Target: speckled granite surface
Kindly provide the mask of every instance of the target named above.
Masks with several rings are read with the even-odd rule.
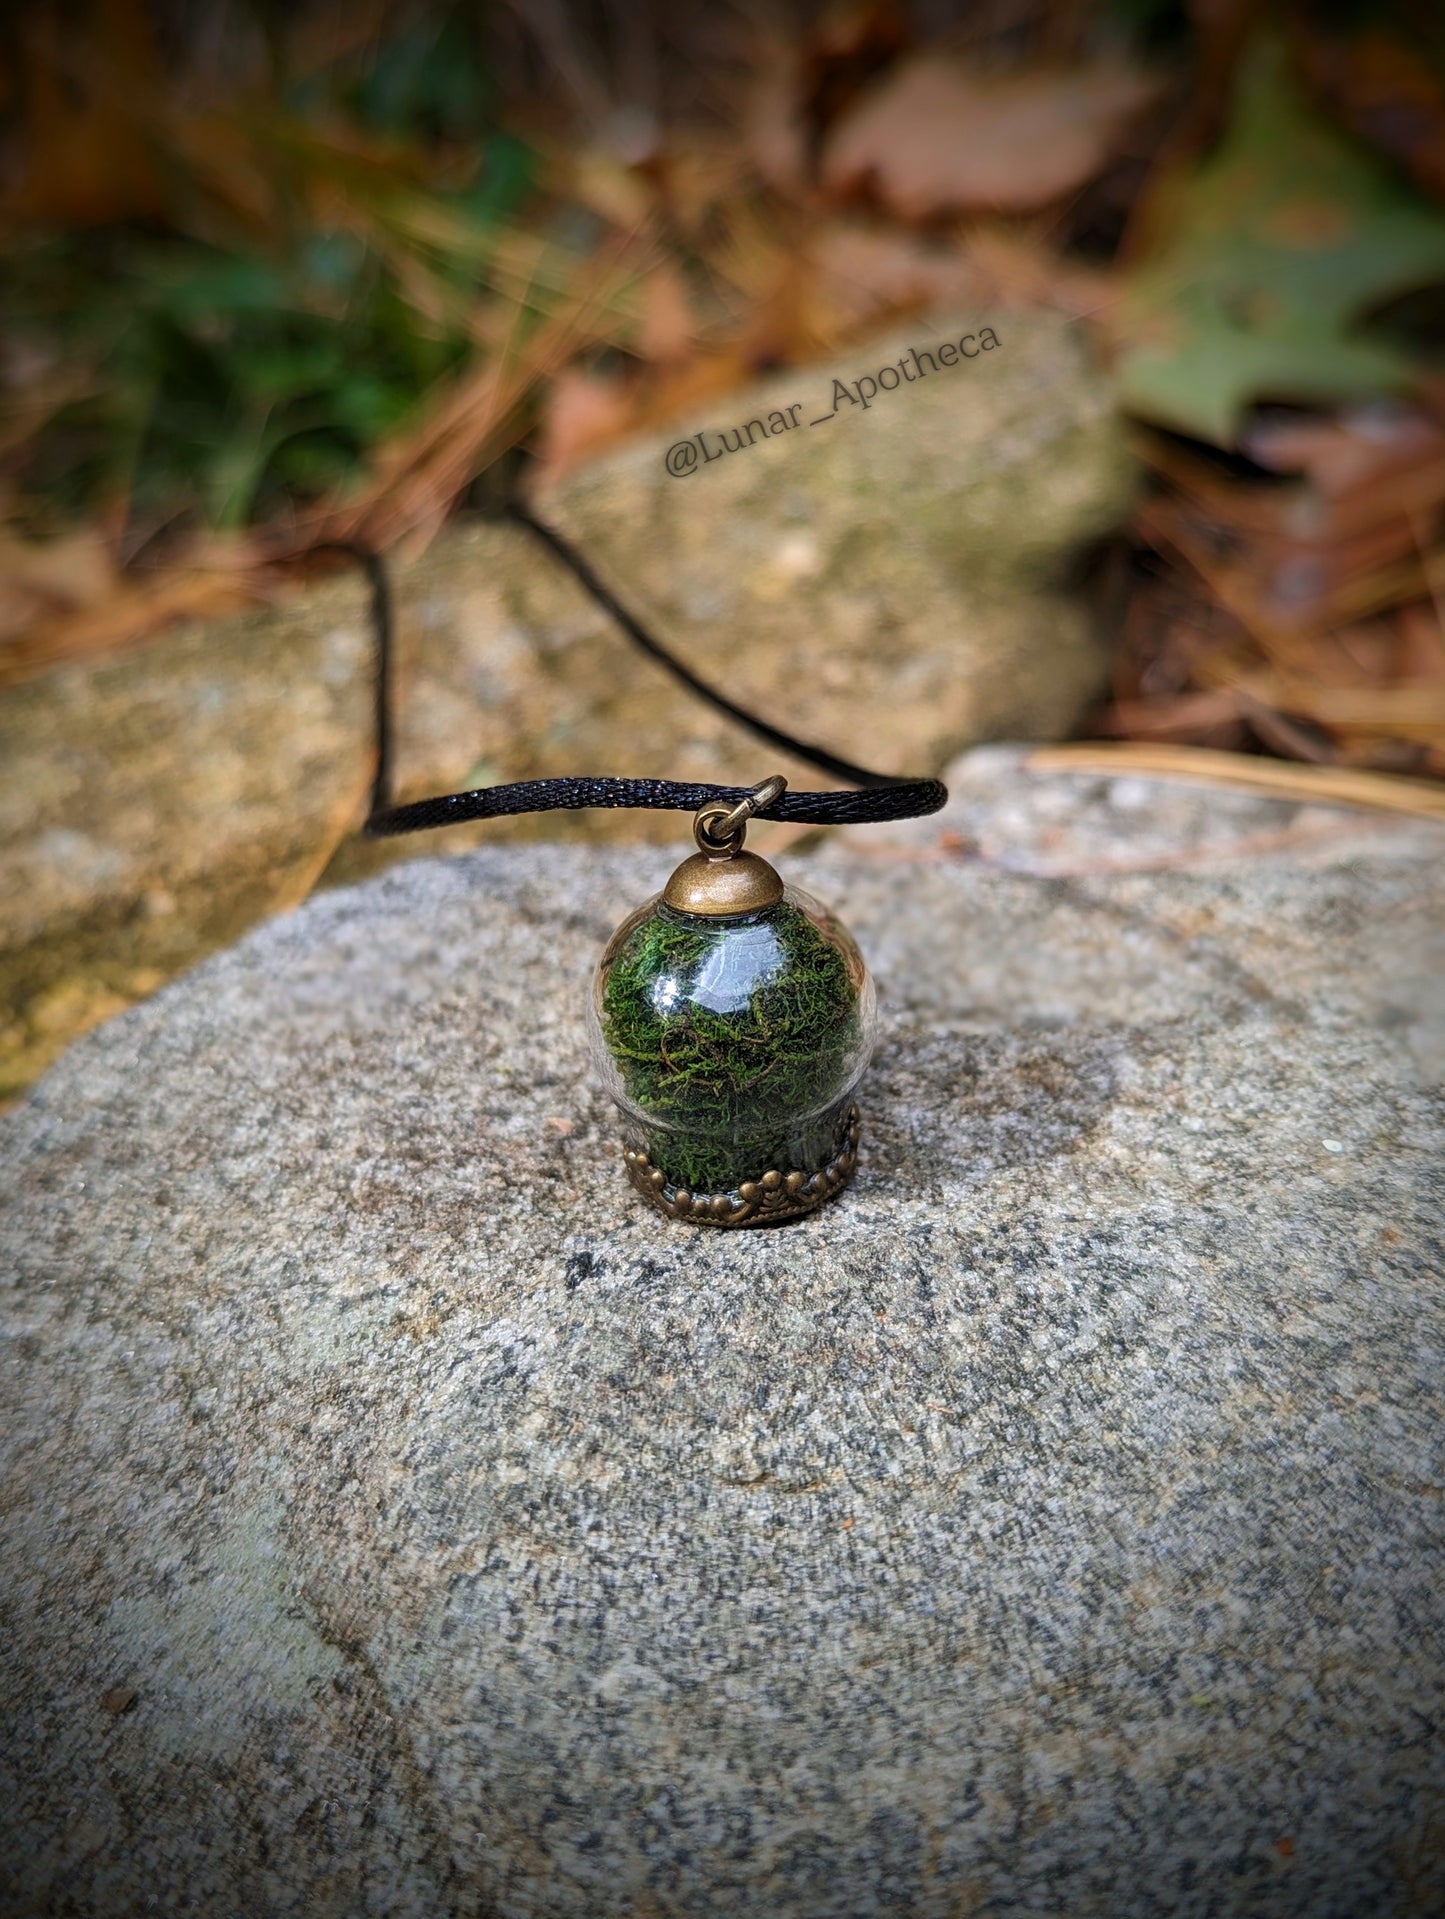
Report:
[[[1427,954],[1442,846],[1434,830],[1192,791],[1023,774],[997,753],[966,766],[951,816],[788,864],[848,916],[879,970],[884,1039],[867,1087],[866,1160],[851,1194],[811,1221],[767,1235],[709,1236],[640,1213],[607,1153],[611,1126],[587,1086],[579,997],[600,938],[666,871],[656,850],[510,849],[412,865],[273,924],[81,1043],[0,1127],[7,1459],[3,1542],[7,1913],[577,1916],[1152,1915],[1404,1916],[1445,1909],[1444,1590],[1439,1135]]]

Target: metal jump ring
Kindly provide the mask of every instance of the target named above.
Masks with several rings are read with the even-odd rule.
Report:
[[[694,835],[701,852],[716,857],[732,857],[742,849],[747,821],[757,813],[772,805],[786,789],[787,781],[781,776],[771,776],[758,784],[741,800],[730,806],[723,802],[712,802],[698,810],[694,820]]]

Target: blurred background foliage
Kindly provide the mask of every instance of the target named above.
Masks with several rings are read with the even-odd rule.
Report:
[[[81,0],[18,20],[9,37],[11,169],[6,274],[7,440],[12,510],[38,529],[91,513],[115,528],[127,557],[163,530],[196,524],[227,531],[264,523],[342,483],[475,349],[473,310],[501,230],[529,198],[537,168],[526,143],[500,129],[475,10],[375,10],[365,32],[335,9],[148,9],[137,0]]]
[[[1151,484],[1127,543],[1133,590],[1103,732],[1433,774],[1445,770],[1444,530],[1445,14],[1411,5],[1259,8],[1229,0],[994,0],[986,7],[862,0],[811,6],[548,0],[53,0],[13,12],[0,32],[0,242],[5,252],[0,398],[0,682],[141,637],[175,614],[235,605],[327,539],[360,537],[411,552],[470,501],[498,456],[519,443],[556,467],[772,369],[836,352],[898,313],[963,301],[1046,301],[1077,315],[1117,374]]]

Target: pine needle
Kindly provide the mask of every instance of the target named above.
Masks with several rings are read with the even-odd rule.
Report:
[[[1445,788],[1437,783],[1366,770],[1278,761],[1203,748],[1126,742],[1114,743],[1079,742],[1036,748],[1026,762],[1030,770],[1147,776],[1227,785],[1302,803],[1366,808],[1445,820]]]

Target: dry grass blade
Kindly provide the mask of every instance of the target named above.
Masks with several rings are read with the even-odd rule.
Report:
[[[1341,733],[1358,732],[1422,740],[1445,738],[1445,686],[1422,684],[1379,686],[1307,686],[1265,673],[1241,683],[1239,690],[1284,713],[1295,715]]]
[[[1217,520],[1176,500],[1156,498],[1142,502],[1135,515],[1136,531],[1152,546],[1187,563],[1217,598],[1265,647],[1330,626],[1365,619],[1427,592],[1432,555],[1399,551],[1405,540],[1388,525],[1327,545],[1316,542],[1255,547],[1231,537]]]
[[[1032,770],[1089,773],[1111,776],[1138,775],[1227,785],[1303,803],[1376,809],[1445,821],[1445,787],[1431,782],[1363,770],[1272,761],[1253,756],[1185,746],[1080,742],[1037,748],[1026,762]]]
[[[513,343],[450,387],[431,414],[418,428],[392,442],[378,458],[372,480],[359,494],[307,524],[290,546],[293,551],[319,540],[363,540],[384,549],[400,541],[423,546],[436,532],[463,488],[517,437],[524,412],[540,384],[585,348],[610,338],[615,329],[619,296],[645,266],[632,235],[607,246],[583,273],[570,298],[519,346]]]

